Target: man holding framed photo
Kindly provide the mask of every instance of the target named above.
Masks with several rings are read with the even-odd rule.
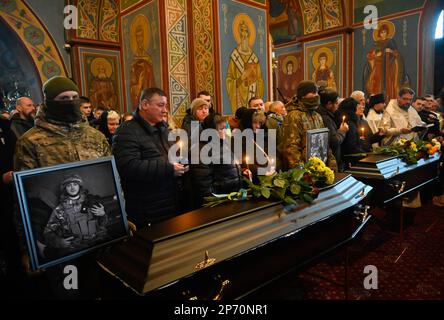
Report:
[[[17,142],[14,157],[14,171],[20,171],[76,162],[83,160],[90,160],[112,155],[110,147],[104,135],[90,126],[86,117],[82,115],[80,108],[79,89],[73,81],[65,77],[57,76],[46,81],[43,85],[44,103],[36,115],[35,126],[24,134]],[[51,269],[48,276],[51,284],[52,294],[62,295],[67,292],[63,287],[63,281],[60,277],[65,277],[61,269]],[[22,241],[22,259],[29,274],[29,257],[25,251],[23,230],[20,218],[16,217],[19,237]]]
[[[284,161],[287,168],[293,168],[304,162],[309,161],[306,158],[306,151],[307,145],[306,136],[308,130],[319,129],[326,127],[320,114],[316,112],[320,104],[320,98],[318,94],[318,90],[316,84],[312,81],[303,80],[298,84],[296,97],[295,95],[286,107],[288,113],[283,124],[283,147]],[[329,147],[328,149],[327,166],[336,171],[337,171],[337,163]]]

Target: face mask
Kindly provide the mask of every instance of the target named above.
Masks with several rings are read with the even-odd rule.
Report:
[[[80,102],[79,98],[74,100],[65,100],[61,101],[49,100],[46,101],[46,118],[60,122],[69,123],[73,123],[77,122],[82,118],[82,114],[80,108]]]
[[[310,110],[316,110],[320,104],[320,96],[313,96],[315,97],[307,98],[302,98],[298,100],[305,106],[303,107],[305,107]]]

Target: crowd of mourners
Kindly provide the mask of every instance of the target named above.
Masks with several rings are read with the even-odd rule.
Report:
[[[180,126],[172,115],[166,92],[158,88],[147,88],[142,91],[139,104],[133,113],[120,114],[118,106],[92,106],[89,98],[79,95],[79,87],[70,78],[54,77],[42,85],[44,102],[37,106],[30,97],[19,97],[14,111],[1,110],[0,119],[0,152],[1,162],[0,183],[2,198],[0,231],[3,272],[18,273],[22,269],[25,250],[18,227],[20,216],[14,199],[13,172],[109,156],[114,155],[120,177],[128,220],[141,229],[152,224],[201,207],[206,196],[237,191],[245,185],[243,177],[257,182],[259,163],[243,155],[240,160],[232,154],[230,164],[222,161],[218,164],[170,162],[168,156],[169,150],[176,141],[169,141],[168,136],[171,130],[182,128],[191,136],[206,129],[217,129],[222,149],[227,147],[235,129],[242,130],[251,129],[254,134],[243,140],[243,152],[248,145],[255,144],[257,130],[263,129],[266,136],[274,129],[277,149],[271,174],[275,171],[294,168],[307,161],[306,134],[308,130],[329,128],[329,141],[326,164],[335,171],[347,170],[349,155],[370,152],[379,146],[390,145],[403,138],[410,140],[435,138],[442,143],[444,135],[444,90],[436,99],[432,94],[419,98],[411,88],[401,88],[397,98],[388,101],[383,93],[367,96],[363,91],[354,91],[350,97],[343,98],[332,88],[318,88],[313,81],[301,81],[291,101],[275,101],[265,102],[259,97],[253,97],[232,116],[225,116],[217,112],[213,106],[213,98],[208,91],[201,91],[190,104]],[[444,206],[443,190],[436,190],[433,205]],[[199,141],[199,145],[191,146],[200,150],[209,142]],[[83,183],[79,178],[70,178],[67,183]],[[429,125],[425,130],[411,131],[416,127],[423,127]],[[266,154],[268,150],[266,144],[261,150]]]

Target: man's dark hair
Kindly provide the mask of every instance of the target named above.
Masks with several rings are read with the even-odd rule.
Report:
[[[109,110],[105,107],[101,106],[97,106],[94,110],[95,113],[97,111],[100,110],[104,111]]]
[[[443,106],[444,106],[444,88],[438,93],[438,97],[440,100],[440,105]]]
[[[204,91],[200,91],[197,95],[197,97],[200,97],[201,95],[210,96],[212,95],[206,90],[202,90]]]
[[[337,92],[331,88],[323,88],[319,93],[320,97],[321,105],[325,106],[326,105],[330,102],[335,103],[337,100],[339,96],[338,92]]]
[[[415,94],[414,90],[410,89],[412,88],[405,87],[403,88],[401,88],[398,94],[399,97],[403,96],[405,94],[409,94],[414,96]]]
[[[156,87],[150,87],[152,88],[147,88],[142,91],[140,99],[139,104],[144,100],[148,100],[152,98],[155,94],[157,94],[162,97],[166,97],[167,96],[165,92],[161,89]]]
[[[248,106],[247,106],[249,109],[251,101],[259,99],[262,99],[260,97],[254,96],[250,98],[248,102]]]
[[[90,103],[90,99],[89,98],[84,96],[80,96],[79,99],[80,99],[80,103],[82,104],[86,103]]]

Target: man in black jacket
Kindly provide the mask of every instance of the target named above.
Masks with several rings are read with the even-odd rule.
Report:
[[[317,111],[322,117],[325,127],[329,129],[329,145],[339,165],[342,161],[341,152],[341,145],[343,142],[349,129],[348,125],[346,121],[342,121],[340,128],[336,125],[334,113],[338,110],[338,99],[339,97],[337,92],[330,88],[326,88],[319,92],[321,104]]]
[[[126,200],[126,209],[129,219],[139,227],[145,227],[150,223],[154,223],[174,216],[180,213],[180,204],[178,200],[178,181],[189,168],[179,163],[170,163],[168,159],[168,151],[171,144],[168,140],[168,128],[163,119],[167,114],[167,95],[159,88],[149,88],[142,91],[139,106],[134,115],[134,119],[123,123],[116,132],[113,144],[113,153],[116,159]]]
[[[16,109],[18,112],[11,117],[11,129],[15,135],[16,140],[21,137],[21,136],[34,126],[34,119],[36,111],[35,105],[32,99],[26,97],[22,97],[16,100]]]

